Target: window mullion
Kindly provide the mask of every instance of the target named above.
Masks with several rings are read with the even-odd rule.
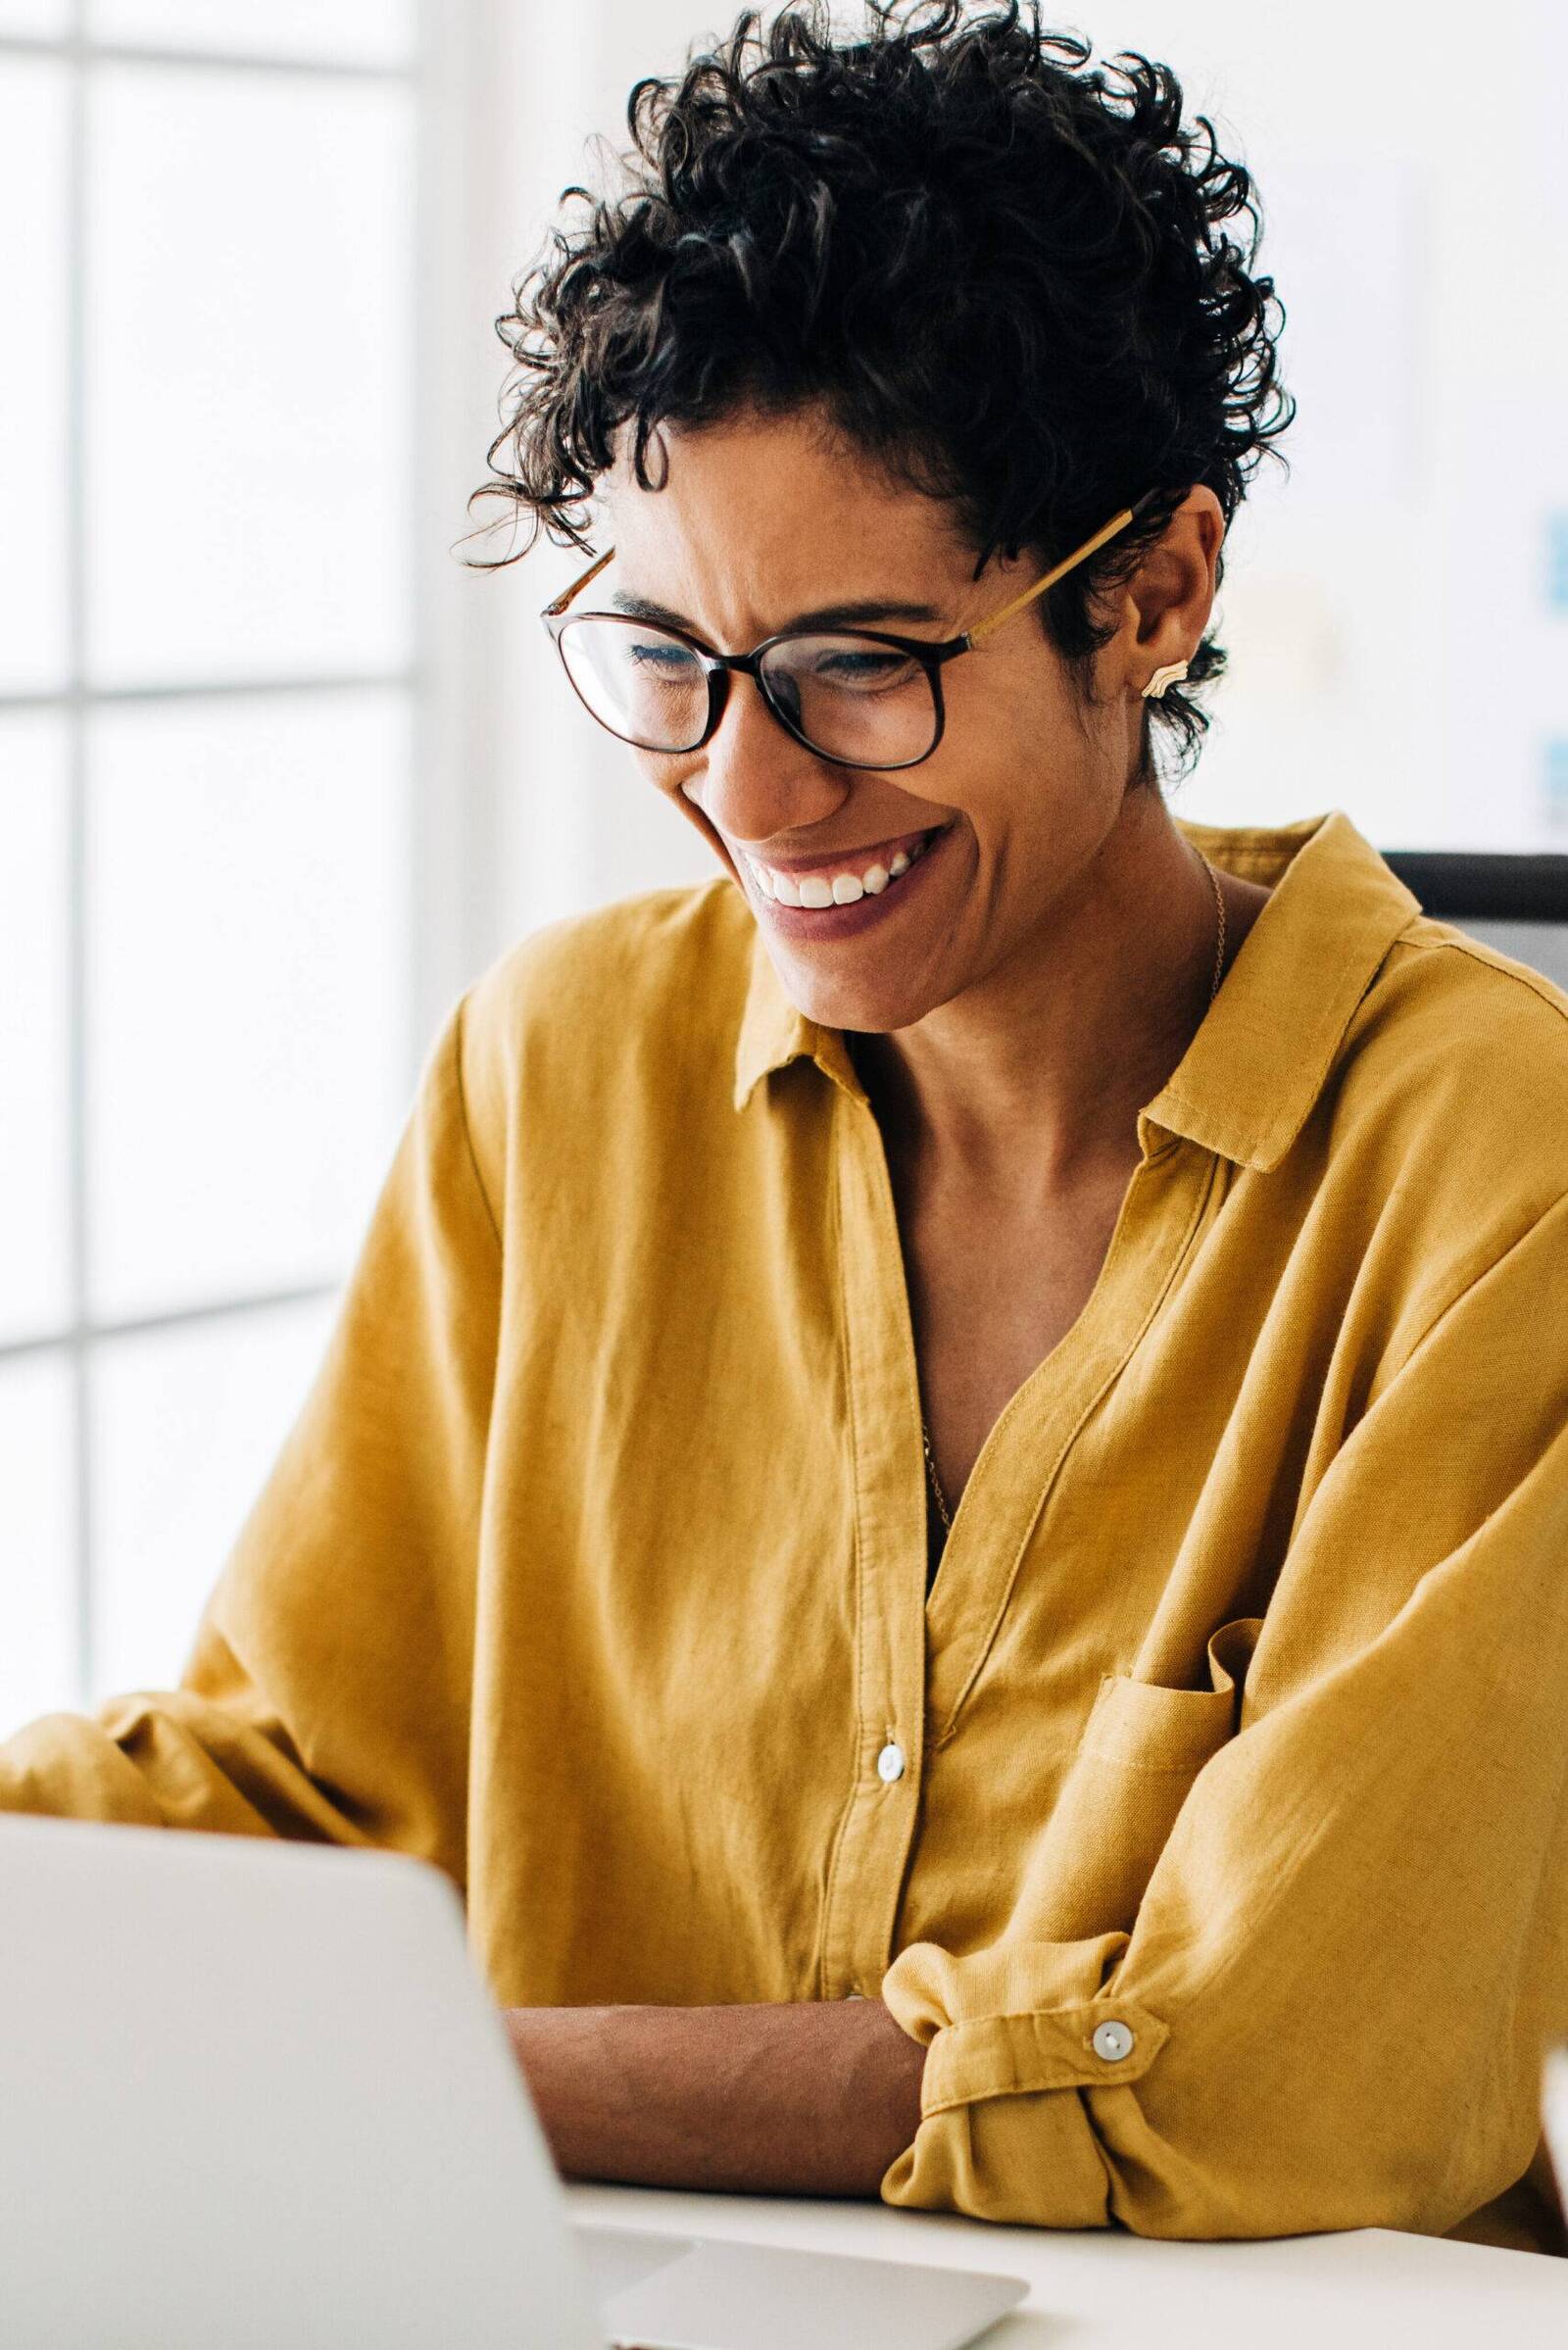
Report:
[[[87,848],[85,685],[86,572],[85,411],[86,313],[85,0],[75,0],[74,23],[67,50],[69,73],[67,146],[67,474],[65,490],[68,659],[68,839],[67,843],[69,1297],[71,1327],[70,1354],[74,1449],[74,1537],[76,1696],[83,1703],[93,1685],[94,1559],[89,1350],[83,1335],[87,1319],[88,1109],[87,1034]]]

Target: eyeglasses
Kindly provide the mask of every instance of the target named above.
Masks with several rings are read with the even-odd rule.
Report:
[[[721,655],[678,627],[611,612],[570,612],[572,601],[611,563],[612,546],[540,615],[579,701],[609,732],[634,747],[665,755],[693,753],[710,741],[722,718],[733,673],[752,676],[769,711],[795,740],[835,764],[887,771],[913,766],[931,756],[943,737],[942,666],[977,646],[1124,529],[1161,494],[1152,489],[1004,607],[950,640],[934,642],[868,629],[792,629],[776,633],[745,655]]]

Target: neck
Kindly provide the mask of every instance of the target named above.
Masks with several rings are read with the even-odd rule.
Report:
[[[1022,1206],[1091,1181],[1137,1153],[1137,1116],[1177,1066],[1208,1007],[1215,964],[1218,913],[1208,869],[1152,792],[1129,791],[1111,832],[1049,906],[1038,929],[985,979],[906,1030],[855,1038],[855,1057],[890,1150],[990,1200]],[[1229,961],[1268,894],[1255,885],[1222,877]]]

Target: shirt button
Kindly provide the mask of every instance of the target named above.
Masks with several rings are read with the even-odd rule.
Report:
[[[879,1752],[876,1764],[878,1776],[884,1784],[892,1784],[903,1776],[906,1766],[906,1758],[902,1747],[896,1742],[889,1741]]]
[[[1135,2044],[1135,2034],[1125,2024],[1119,2021],[1107,2021],[1101,2024],[1093,2033],[1092,2043],[1095,2053],[1105,2062],[1119,2062],[1130,2054]]]

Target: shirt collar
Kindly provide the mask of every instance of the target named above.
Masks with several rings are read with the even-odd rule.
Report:
[[[1418,902],[1341,810],[1273,828],[1219,827],[1175,818],[1178,830],[1220,868],[1272,889],[1186,1053],[1139,1122],[1187,1139],[1241,1164],[1267,1171],[1283,1158],[1322,1091],[1352,1014],[1396,938],[1420,911]],[[742,1108],[761,1077],[807,1055],[858,1102],[866,1100],[841,1031],[822,1027],[798,1011],[785,995],[759,935],[753,942],[751,979],[736,1051],[734,1101]]]

